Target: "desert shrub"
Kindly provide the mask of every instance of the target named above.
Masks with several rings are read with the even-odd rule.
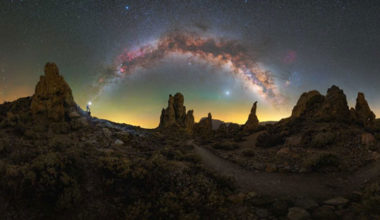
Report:
[[[379,210],[380,204],[380,187],[379,183],[373,183],[366,187],[365,188],[363,194],[361,203],[356,207],[356,211],[359,213],[370,213],[378,215],[380,215],[380,208]]]
[[[374,136],[376,139],[377,140],[379,141],[380,139],[380,133],[376,133]]]
[[[261,147],[272,147],[283,144],[285,140],[285,139],[280,133],[276,133],[264,132],[258,136],[256,146]]]
[[[253,149],[244,149],[241,153],[243,156],[248,157],[252,157],[256,154],[255,153]]]
[[[339,159],[336,155],[329,153],[317,153],[308,158],[304,160],[304,167],[316,171],[318,171],[324,168],[328,167],[332,167],[337,168],[339,165],[340,164]]]
[[[201,145],[206,145],[212,143],[212,140],[211,139],[207,137],[204,137],[199,140],[199,141]]]
[[[233,141],[236,142],[241,142],[245,141],[243,134],[237,134],[239,135],[235,135],[233,138]]]
[[[0,138],[0,196],[10,203],[6,204],[8,219],[52,219],[57,216],[69,219],[101,219],[105,218],[116,219],[179,219],[183,218],[196,219],[202,218],[211,219],[234,218],[233,204],[227,198],[234,193],[235,188],[232,179],[221,176],[203,168],[198,155],[194,153],[192,146],[184,146],[180,144],[174,148],[176,142],[168,143],[165,148],[160,141],[133,137],[130,142],[133,147],[126,149],[122,149],[114,147],[104,147],[100,141],[93,143],[89,141],[82,143],[80,133],[68,135],[46,134],[30,128],[33,138],[25,139],[11,133],[9,138]],[[14,215],[19,212],[24,216]]]
[[[18,122],[14,124],[13,128],[14,134],[21,136],[23,136],[26,130],[26,126],[22,123],[20,122]]]
[[[324,148],[334,143],[336,139],[336,135],[334,133],[330,132],[324,132],[322,133],[318,133],[314,135],[311,137],[311,141],[309,146],[313,148]]]
[[[230,179],[218,176],[199,167],[195,166],[190,168],[181,162],[167,159],[165,154],[156,151],[149,159],[137,158],[125,161],[120,161],[121,156],[105,155],[100,161],[99,168],[105,172],[102,178],[104,193],[113,199],[106,202],[113,207],[124,207],[116,211],[117,215],[124,216],[127,218],[156,218],[160,219],[169,217],[174,218],[209,216],[219,216],[219,218],[227,214],[225,197],[232,189]]]
[[[181,160],[192,162],[198,163],[201,162],[201,159],[198,154],[194,153],[188,153],[184,154],[181,158]]]
[[[222,150],[235,150],[239,148],[239,145],[238,144],[230,143],[216,143],[211,146],[215,149]]]
[[[70,157],[60,154],[52,152],[49,152],[45,154],[41,154],[33,159],[30,163],[26,163],[14,164],[6,163],[1,171],[1,175],[0,186],[7,191],[7,197],[16,198],[23,197],[23,201],[27,203],[31,209],[40,211],[47,215],[56,211],[58,212],[66,209],[75,207],[81,199],[81,193],[79,187],[81,178],[81,171],[80,166],[76,164],[75,157]]]

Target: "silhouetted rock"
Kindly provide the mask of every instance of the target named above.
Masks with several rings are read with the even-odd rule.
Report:
[[[254,102],[253,106],[252,106],[250,114],[247,121],[244,126],[243,130],[246,131],[251,131],[257,128],[259,124],[259,121],[256,115],[257,102]]]
[[[58,68],[55,63],[47,63],[45,66],[45,74],[41,76],[39,81],[35,89],[35,93],[32,98],[31,105],[31,110],[33,115],[46,117],[51,120],[56,121],[63,121],[69,116],[71,112],[75,110],[76,106],[75,102],[74,102],[71,89],[64,79],[59,73]]]
[[[176,93],[174,97],[171,95],[169,95],[168,106],[166,109],[162,109],[160,120],[159,128],[164,128],[177,127],[184,128],[187,132],[192,132],[194,121],[193,111],[191,110],[186,113],[186,108],[184,105],[184,96],[180,93]]]
[[[321,95],[319,92],[314,90],[309,92],[303,93],[299,99],[296,105],[293,109],[291,119],[300,118],[308,120],[323,121],[350,121],[352,115],[349,110],[346,97],[343,91],[334,85],[328,89],[326,96]]]
[[[224,123],[220,125],[218,129],[216,129],[216,135],[219,137],[231,137],[239,133],[241,126],[239,124],[233,123]]]
[[[200,123],[195,124],[194,129],[197,134],[203,136],[207,136],[211,135],[213,131],[212,128],[212,117],[211,113],[208,113],[208,117],[207,118],[203,118],[198,122]]]
[[[334,85],[332,87],[328,89],[325,99],[321,107],[318,112],[317,117],[319,119],[326,121],[349,121],[350,119],[350,113],[347,102],[346,96],[343,91],[338,87]]]
[[[184,105],[184,96],[180,93],[176,93],[174,97],[174,101],[173,105],[175,114],[175,117],[176,121],[184,121],[184,120],[186,116],[186,109]]]
[[[361,124],[366,125],[370,125],[374,124],[375,119],[375,115],[371,110],[367,102],[363,93],[359,92],[356,100],[355,113],[356,118]]]
[[[193,110],[189,110],[186,115],[185,122],[185,128],[187,132],[192,133],[194,125],[194,121]]]
[[[324,100],[324,96],[319,93],[318,91],[314,90],[312,91],[306,92],[302,94],[297,103],[294,107],[292,111],[292,118],[303,117],[313,117],[316,112],[320,107]]]

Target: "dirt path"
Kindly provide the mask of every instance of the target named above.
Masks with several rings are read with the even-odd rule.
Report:
[[[295,174],[273,173],[248,171],[235,164],[217,156],[207,149],[200,147],[193,143],[192,143],[196,152],[201,158],[204,164],[207,168],[212,169],[226,176],[233,177],[236,181],[239,188],[244,192],[254,191],[264,195],[284,197],[307,197],[317,199],[327,199],[336,196],[347,194],[358,188],[367,181],[380,175],[380,162],[376,162],[376,163],[364,168],[353,174],[320,174],[316,173],[308,174]]]

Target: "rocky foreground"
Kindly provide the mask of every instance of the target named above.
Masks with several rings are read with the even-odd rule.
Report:
[[[274,124],[260,124],[256,115],[257,103],[254,103],[246,124],[223,123],[215,128],[211,113],[199,122],[195,123],[192,110],[186,111],[183,94],[178,93],[169,97],[168,106],[162,110],[158,129],[148,130],[93,118],[76,105],[71,90],[54,63],[47,63],[33,96],[0,105],[0,207],[1,219],[154,219],[352,219],[380,219],[380,192],[378,162],[380,151],[378,142],[380,127],[363,94],[359,92],[355,108],[349,109],[344,92],[334,85],[323,95],[316,91],[307,92],[301,96],[290,117]]]

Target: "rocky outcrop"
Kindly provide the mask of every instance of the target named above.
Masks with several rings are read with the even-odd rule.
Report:
[[[194,121],[193,110],[189,110],[186,115],[185,120],[185,130],[190,133],[192,133],[194,125]]]
[[[256,115],[257,103],[258,102],[254,102],[253,107],[252,105],[251,111],[249,115],[248,119],[244,126],[243,130],[246,131],[251,131],[257,128],[259,124],[259,121]]]
[[[367,126],[369,125],[373,125],[375,121],[375,115],[371,110],[367,102],[363,93],[359,92],[356,100],[355,113],[356,120],[363,125]]]
[[[240,132],[241,126],[239,124],[233,123],[222,123],[216,130],[216,136],[221,137],[230,137],[236,135]]]
[[[184,105],[184,97],[181,93],[177,93],[173,96],[169,94],[168,106],[166,109],[162,109],[160,120],[159,128],[163,129],[168,128],[175,127],[184,128],[187,132],[192,132],[194,124],[194,121],[193,110],[189,110],[186,114],[186,108]]]
[[[292,111],[292,118],[305,117],[312,117],[316,112],[316,111],[324,101],[324,96],[319,93],[318,91],[314,90],[312,91],[306,92],[301,95],[297,103],[294,107]]]
[[[302,94],[298,101],[296,105],[293,109],[291,118],[293,119],[300,118],[308,120],[325,121],[348,121],[351,119],[351,115],[350,111],[348,107],[346,96],[343,91],[335,85],[328,89],[326,96],[321,95],[318,91],[313,91],[307,92]]]
[[[40,80],[37,85],[35,89],[35,93],[32,98],[31,105],[31,110],[34,116],[40,116],[45,117],[53,121],[63,121],[69,118],[70,113],[75,110],[76,106],[73,98],[71,89],[64,79],[59,73],[58,66],[54,63],[47,63],[45,66],[44,75],[40,77]]]
[[[212,117],[211,113],[208,113],[208,117],[207,118],[203,118],[198,122],[200,123],[195,124],[194,129],[195,133],[201,136],[208,136],[212,134],[213,133],[212,124]]]
[[[321,107],[318,112],[317,117],[319,119],[326,121],[349,121],[350,119],[350,113],[347,102],[346,96],[343,91],[338,87],[334,85],[332,87],[328,89],[325,99]]]

